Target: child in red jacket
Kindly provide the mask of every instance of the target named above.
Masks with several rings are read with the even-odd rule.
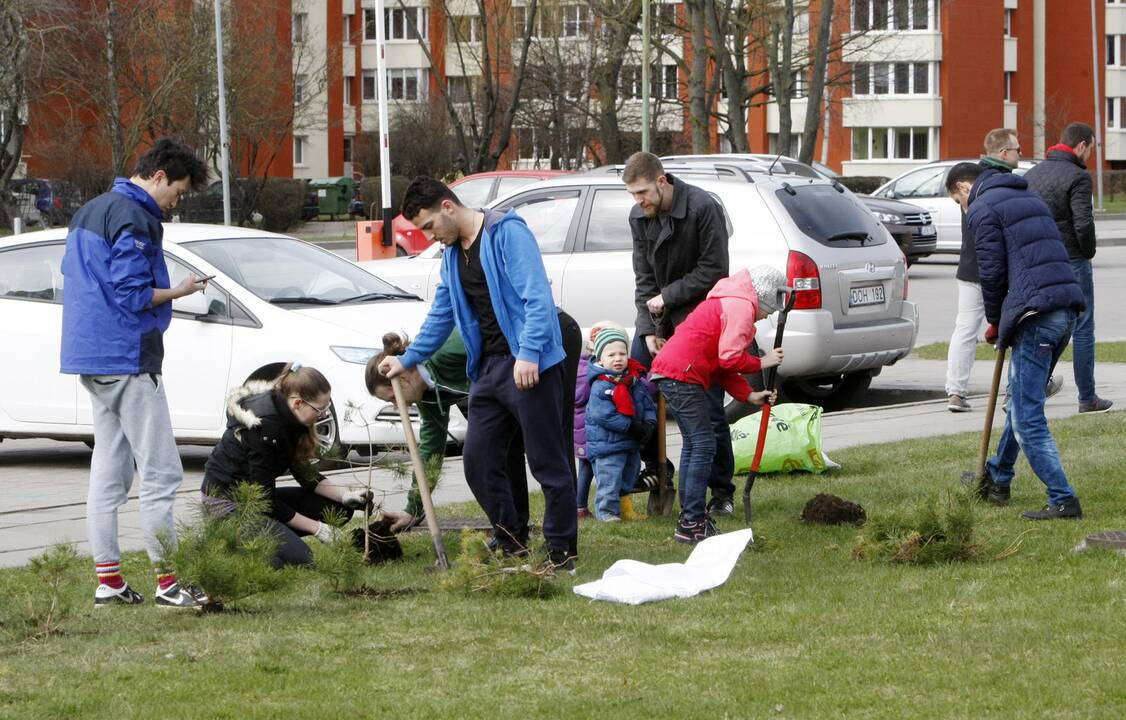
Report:
[[[760,359],[747,351],[755,334],[755,322],[782,308],[786,279],[784,274],[773,267],[761,266],[749,271],[745,269],[719,281],[705,299],[679,326],[654,359],[651,373],[677,420],[683,439],[679,482],[681,511],[673,538],[680,542],[695,543],[718,532],[705,507],[705,497],[719,434],[709,417],[707,390],[714,380],[737,400],[762,405],[769,393],[753,391],[741,374],[779,365],[783,358],[782,349],[772,350]]]

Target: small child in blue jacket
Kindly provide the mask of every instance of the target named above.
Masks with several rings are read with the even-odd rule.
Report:
[[[588,369],[590,393],[586,411],[587,456],[593,464],[597,484],[596,501],[596,517],[602,521],[611,522],[620,521],[620,495],[631,490],[640,469],[640,448],[656,427],[656,406],[642,380],[645,369],[638,362],[629,358],[628,337],[621,328],[606,327],[597,334]]]

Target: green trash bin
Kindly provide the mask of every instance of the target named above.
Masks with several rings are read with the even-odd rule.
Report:
[[[318,200],[320,214],[331,216],[334,220],[336,215],[347,215],[354,190],[354,180],[349,177],[331,177],[315,179],[310,182],[310,189],[316,192]]]

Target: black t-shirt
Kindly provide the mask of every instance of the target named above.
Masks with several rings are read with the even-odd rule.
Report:
[[[473,243],[468,250],[462,248],[460,253],[459,270],[462,287],[477,316],[483,343],[483,354],[488,355],[510,355],[510,348],[502,332],[493,309],[489,290],[480,257],[483,225]]]

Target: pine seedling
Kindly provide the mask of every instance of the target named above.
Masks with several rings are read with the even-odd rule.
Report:
[[[462,529],[460,549],[452,564],[451,571],[443,577],[439,585],[444,589],[469,595],[483,594],[498,597],[546,598],[556,594],[559,590],[553,572],[531,564],[529,558],[504,557],[502,553],[489,549],[485,533]]]
[[[858,536],[852,554],[855,559],[869,559],[923,565],[980,559],[983,547],[976,541],[975,532],[977,523],[973,498],[966,492],[944,494],[941,504],[934,494],[929,496],[907,517],[879,517],[869,522]]]
[[[44,640],[62,632],[63,625],[73,612],[73,599],[66,591],[68,576],[75,569],[78,559],[74,545],[69,543],[54,544],[41,555],[30,560],[28,567],[38,583],[31,587],[10,587],[3,593],[12,600],[10,608],[0,620],[0,625],[8,629],[15,640]]]
[[[338,530],[334,535],[332,542],[327,544],[317,543],[312,546],[315,571],[329,581],[334,592],[340,593],[356,590],[360,585],[365,559],[363,554],[355,547],[350,534]],[[344,515],[333,507],[325,512],[321,521],[340,529],[346,522]]]

